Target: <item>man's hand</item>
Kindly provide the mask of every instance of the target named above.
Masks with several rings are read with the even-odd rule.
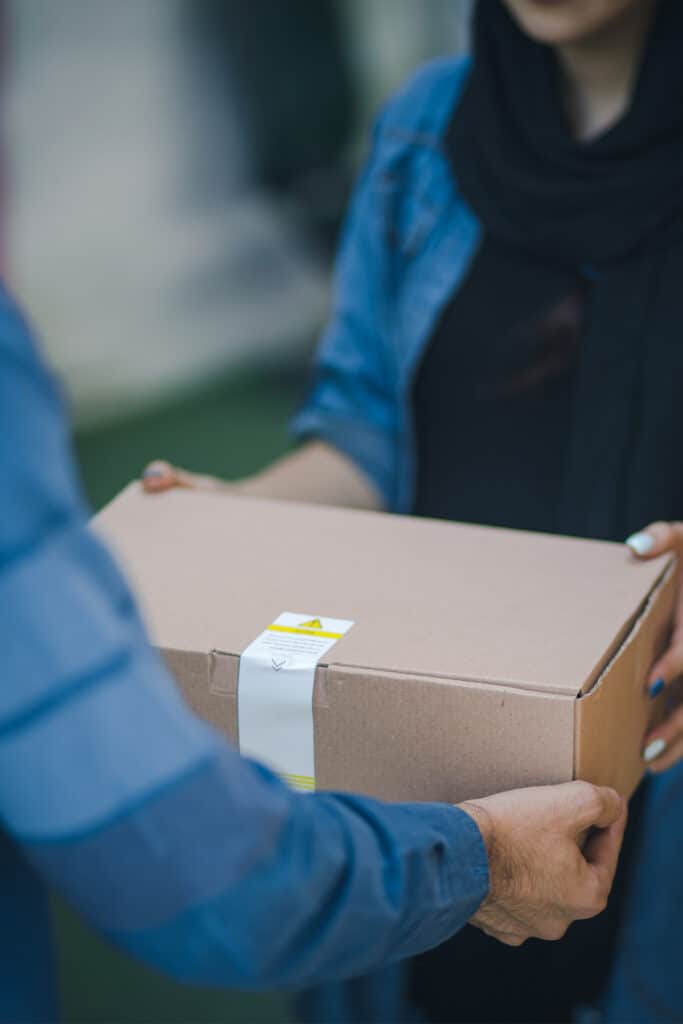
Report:
[[[461,808],[473,818],[482,833],[489,857],[490,888],[488,896],[471,922],[488,934],[506,944],[516,946],[531,937],[559,940],[574,920],[594,917],[605,908],[616,868],[627,816],[626,801],[613,790],[583,782],[572,782],[566,784],[517,790],[461,804]]]

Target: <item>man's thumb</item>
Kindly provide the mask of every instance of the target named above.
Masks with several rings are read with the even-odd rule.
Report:
[[[577,783],[576,796],[577,800],[575,826],[577,834],[591,828],[607,828],[616,822],[623,812],[625,801],[615,790],[609,787],[598,786],[587,783]]]

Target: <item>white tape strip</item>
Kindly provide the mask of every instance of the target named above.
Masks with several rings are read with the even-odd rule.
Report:
[[[241,656],[238,681],[238,721],[240,750],[244,755],[258,759],[280,774],[290,785],[303,790],[313,790],[315,786],[315,765],[313,707],[313,694],[316,667],[320,659],[353,625],[353,621],[284,612],[248,646]]]

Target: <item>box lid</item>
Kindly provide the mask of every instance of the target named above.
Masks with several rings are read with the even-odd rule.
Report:
[[[138,593],[155,642],[161,648],[205,652],[216,650],[237,655],[283,611],[354,620],[355,625],[323,660],[329,664],[507,685],[575,696],[592,682],[662,573],[665,561],[637,562],[622,545],[318,506],[182,490],[149,497],[133,483],[98,516],[94,524],[115,550]]]

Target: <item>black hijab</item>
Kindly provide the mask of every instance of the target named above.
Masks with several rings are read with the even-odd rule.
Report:
[[[475,16],[474,64],[468,83],[449,128],[447,143],[459,189],[482,222],[489,266],[499,250],[501,274],[512,252],[517,269],[527,267],[526,284],[541,309],[564,292],[571,277],[584,279],[588,286],[587,324],[581,344],[573,421],[564,470],[558,525],[562,532],[617,540],[655,518],[683,518],[683,0],[659,0],[629,109],[613,127],[589,143],[573,140],[563,107],[559,69],[553,51],[525,36],[499,0],[479,0]],[[550,272],[538,273],[539,259]]]

